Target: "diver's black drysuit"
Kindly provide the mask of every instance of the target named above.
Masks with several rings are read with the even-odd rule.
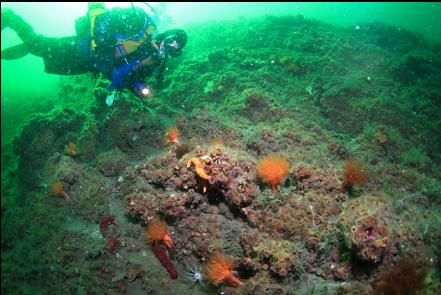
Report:
[[[45,70],[48,73],[64,75],[86,73],[92,71],[91,62],[91,56],[83,53],[78,47],[78,36],[74,36],[55,38],[41,36],[36,34],[31,26],[19,16],[15,14],[10,10],[2,10],[1,21],[1,28],[9,27],[14,30],[24,43],[2,51],[2,58],[7,59],[16,59],[29,53],[44,58]]]

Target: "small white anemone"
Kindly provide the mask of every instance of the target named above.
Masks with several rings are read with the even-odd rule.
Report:
[[[185,273],[185,277],[193,283],[193,284],[200,283],[202,284],[203,279],[202,270],[202,266],[194,265],[190,266],[186,266],[187,270]]]

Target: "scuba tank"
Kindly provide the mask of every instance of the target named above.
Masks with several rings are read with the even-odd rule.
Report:
[[[88,10],[86,15],[78,18],[75,22],[75,28],[77,36],[82,37],[87,35],[91,35],[91,32],[93,32],[93,27],[96,16],[104,12],[105,8],[104,3],[100,2],[91,2],[89,3],[88,4]]]

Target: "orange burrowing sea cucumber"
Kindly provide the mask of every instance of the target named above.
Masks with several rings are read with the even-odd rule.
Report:
[[[233,270],[234,266],[234,262],[231,258],[227,257],[220,253],[217,253],[208,261],[205,267],[205,272],[209,280],[216,284],[220,284],[220,283],[224,282],[228,284],[233,287],[238,287],[244,284],[234,273]]]

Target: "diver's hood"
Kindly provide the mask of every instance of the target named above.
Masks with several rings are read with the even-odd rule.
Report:
[[[182,54],[182,50],[185,46],[188,40],[187,35],[184,30],[178,29],[172,29],[174,30],[169,30],[159,35],[158,35],[157,39],[161,39],[158,41],[163,42],[165,50],[170,56],[175,57],[179,56]]]

